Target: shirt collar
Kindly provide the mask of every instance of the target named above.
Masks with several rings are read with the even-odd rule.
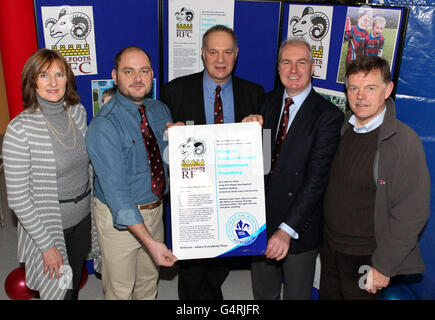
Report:
[[[206,93],[207,92],[212,92],[214,96],[215,90],[218,84],[211,79],[206,71],[204,69],[203,76],[203,87]],[[221,88],[221,91],[223,91],[232,84],[232,78],[230,75],[230,77],[225,83],[221,84],[219,84]]]
[[[360,28],[357,24],[356,26],[357,30],[362,33],[363,33],[367,30],[365,29]]]
[[[138,114],[138,107],[140,106],[124,96],[119,90],[116,90],[116,92],[115,96],[117,100],[121,104],[124,109],[134,116]],[[143,103],[146,107],[146,100],[148,99],[145,99]]]
[[[312,87],[311,83],[304,91],[300,93],[293,97],[290,97],[285,89],[284,88],[284,92],[282,104],[284,105],[285,103],[285,99],[288,98],[292,98],[293,102],[294,105],[299,109],[302,104],[305,100],[309,94],[312,88]]]
[[[348,121],[353,127],[354,132],[357,133],[367,133],[376,129],[381,125],[382,125],[383,121],[386,111],[387,107],[385,105],[385,107],[381,114],[380,114],[370,121],[364,125],[359,127],[357,127],[356,123],[356,119],[355,115],[352,115]]]

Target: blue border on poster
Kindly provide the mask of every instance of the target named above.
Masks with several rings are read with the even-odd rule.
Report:
[[[264,224],[259,230],[257,235],[255,241],[250,244],[245,246],[243,245],[239,245],[234,247],[230,250],[218,256],[219,257],[243,256],[250,255],[262,255],[265,253],[265,249],[267,245],[266,225]]]

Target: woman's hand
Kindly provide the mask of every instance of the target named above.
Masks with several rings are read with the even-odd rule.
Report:
[[[64,264],[62,256],[58,250],[55,246],[54,246],[47,250],[47,251],[42,253],[42,256],[44,264],[44,276],[49,270],[49,279],[51,279],[53,275],[54,273],[55,275],[58,280],[60,276],[60,269]]]

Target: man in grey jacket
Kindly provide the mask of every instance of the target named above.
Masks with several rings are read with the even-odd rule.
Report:
[[[346,74],[347,97],[351,110],[347,115],[342,130],[342,138],[334,159],[324,200],[324,242],[320,251],[321,263],[320,299],[379,299],[380,290],[388,286],[391,277],[401,274],[422,273],[425,269],[418,245],[418,239],[430,214],[430,180],[424,150],[419,136],[407,125],[396,119],[394,101],[390,97],[393,87],[388,62],[376,56],[364,56],[351,63]]]

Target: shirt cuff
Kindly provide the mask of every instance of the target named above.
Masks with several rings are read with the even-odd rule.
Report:
[[[297,232],[285,223],[284,222],[280,224],[279,228],[288,233],[292,238],[297,239],[299,238],[299,236]]]
[[[116,215],[113,215],[113,223],[116,228],[121,229],[127,229],[127,226],[132,225],[133,225],[144,222],[141,214],[140,213],[139,209],[135,208],[136,209],[123,209],[118,211]]]

